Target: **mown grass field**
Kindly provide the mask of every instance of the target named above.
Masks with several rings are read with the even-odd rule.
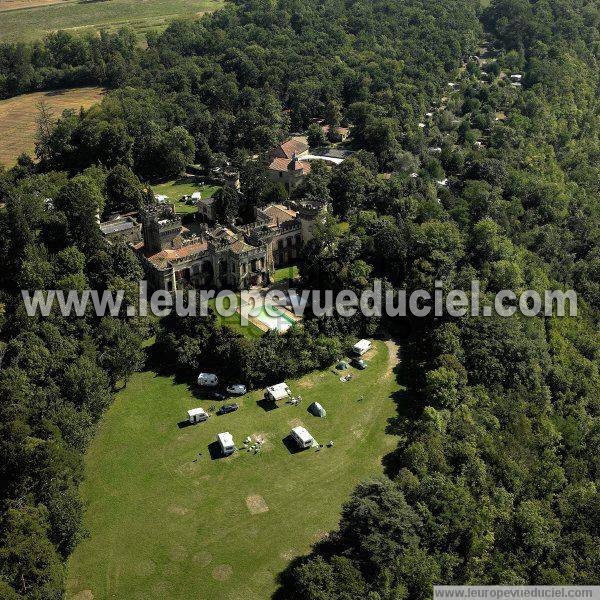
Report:
[[[196,206],[191,206],[179,200],[185,195],[190,195],[194,192],[198,191],[202,193],[202,198],[212,197],[220,187],[212,185],[201,185],[188,178],[182,178],[174,180],[152,186],[152,190],[156,194],[168,196],[170,202],[174,203],[176,212],[181,214],[192,213],[196,212]]]
[[[395,413],[395,395],[401,390],[393,372],[398,351],[393,343],[376,342],[366,371],[351,370],[355,379],[346,383],[339,382],[339,373],[331,369],[288,382],[294,394],[302,394],[302,403],[295,407],[285,403],[270,412],[258,404],[263,391],[252,392],[239,400],[240,410],[225,416],[212,415],[205,423],[180,428],[177,423],[187,418],[186,410],[196,406],[208,407],[215,402],[202,399],[195,388],[149,371],[135,375],[106,414],[86,457],[86,478],[82,491],[86,507],[85,524],[91,535],[81,543],[69,561],[69,598],[84,599],[267,600],[277,587],[276,576],[295,557],[304,553],[337,524],[341,506],[358,481],[382,471],[382,458],[394,448],[398,439],[385,432],[388,421]],[[229,431],[240,449],[245,436],[258,435],[267,440],[258,454],[242,450],[227,458],[212,458],[209,448],[218,432]],[[334,447],[292,453],[283,441],[292,427],[303,423],[321,444],[334,440]],[[316,399],[327,409],[327,418],[319,419],[306,412],[308,405]]]
[[[84,87],[21,95],[10,99],[0,100],[0,164],[11,167],[21,153],[26,152],[33,156],[35,146],[36,122],[39,112],[39,105],[42,101],[51,109],[55,118],[59,118],[63,110],[68,109],[78,110],[82,107],[86,108],[98,102],[102,99],[104,92],[103,88],[93,87]]]
[[[194,18],[206,12],[214,11],[222,5],[222,0],[98,0],[94,1],[68,0],[0,0],[0,42],[29,41],[41,38],[56,30],[82,31],[115,30],[125,26],[132,27],[140,37],[147,31],[164,29],[174,18]]]

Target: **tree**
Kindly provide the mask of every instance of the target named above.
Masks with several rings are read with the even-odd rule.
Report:
[[[60,600],[63,596],[63,567],[59,557],[48,537],[47,511],[42,507],[26,506],[22,508],[9,508],[2,517],[0,532],[0,573],[3,580],[19,593],[29,598],[42,598],[50,600]]]
[[[106,181],[106,192],[107,200],[104,212],[107,216],[112,213],[123,213],[127,212],[138,211],[144,203],[144,197],[141,183],[135,174],[127,167],[123,165],[116,165],[108,174]]]
[[[239,214],[240,206],[240,200],[239,193],[234,189],[228,186],[224,186],[216,192],[214,196],[215,202],[215,212],[217,221],[224,224],[233,223]]]
[[[103,241],[97,223],[98,216],[103,207],[103,198],[95,184],[88,176],[77,176],[69,181],[60,191],[54,202],[56,209],[64,213],[67,221],[67,234],[70,242],[82,250],[85,254],[89,254],[102,245]]]
[[[313,149],[326,145],[328,143],[322,128],[318,123],[312,123],[308,129],[308,141],[309,147]]]
[[[427,403],[432,405],[434,408],[449,409],[455,408],[458,402],[458,376],[456,372],[445,367],[426,372],[426,377],[425,394]]]

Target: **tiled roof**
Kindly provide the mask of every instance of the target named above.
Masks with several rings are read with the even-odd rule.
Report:
[[[261,210],[269,217],[270,221],[270,225],[276,225],[293,219],[297,216],[297,212],[286,207],[282,205],[277,205],[273,204],[266,207]]]
[[[255,247],[248,244],[242,239],[239,239],[232,243],[230,248],[234,253],[239,254],[250,251],[255,249]]]
[[[276,158],[269,164],[269,169],[276,171],[280,171],[284,172],[288,171],[288,166],[292,160],[285,158]],[[297,163],[304,174],[310,173],[310,163],[302,161],[297,161]]]
[[[294,154],[299,155],[303,153],[308,151],[309,148],[307,144],[300,140],[296,139],[290,139],[280,145],[281,149],[287,158],[291,159]]]
[[[197,253],[207,250],[208,246],[207,241],[201,241],[189,244],[177,249],[164,249],[153,255],[147,257],[153,264],[159,268],[165,268],[169,262],[185,259],[186,258]]]

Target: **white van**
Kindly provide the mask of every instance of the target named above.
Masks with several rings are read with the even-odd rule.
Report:
[[[205,421],[208,419],[209,415],[203,408],[199,407],[198,408],[194,408],[187,411],[189,422],[193,424]]]
[[[294,439],[296,443],[299,447],[303,449],[308,448],[312,446],[314,442],[314,438],[310,434],[305,428],[301,426],[296,426],[291,431],[291,435]]]
[[[352,347],[352,351],[355,355],[360,356],[364,354],[371,349],[372,345],[372,341],[365,339],[361,339]]]
[[[216,387],[218,384],[218,378],[216,374],[208,373],[199,373],[197,382],[199,386]]]
[[[217,434],[217,440],[220,446],[222,454],[226,456],[231,454],[235,451],[235,447],[234,442],[232,436],[229,432],[224,432]]]

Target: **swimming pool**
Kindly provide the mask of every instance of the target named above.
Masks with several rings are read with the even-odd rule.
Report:
[[[281,311],[276,307],[271,305],[268,310],[272,313],[275,313],[279,316],[274,316],[268,314],[265,306],[262,306],[256,315],[253,311],[249,314],[254,317],[270,329],[280,332],[286,332],[295,322],[292,318]]]

